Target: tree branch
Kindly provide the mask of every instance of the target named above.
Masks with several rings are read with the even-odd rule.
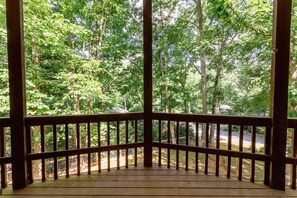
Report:
[[[264,33],[266,32],[261,32],[257,29],[249,25],[243,20],[242,19],[242,24],[247,28],[251,30],[257,34],[258,35],[270,37],[272,36],[272,34]],[[239,18],[241,18],[239,14],[231,7],[233,6],[229,6],[227,3],[228,8],[230,8],[233,13]]]

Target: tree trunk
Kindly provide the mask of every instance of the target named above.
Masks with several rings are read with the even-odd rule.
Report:
[[[202,104],[202,114],[206,114],[208,113],[207,108],[207,81],[206,76],[207,78],[206,69],[206,58],[205,53],[202,49],[199,53],[201,70],[201,78],[200,82],[201,84]],[[204,26],[204,18],[203,13],[202,4],[201,0],[196,0],[197,11],[198,17],[198,26],[199,36],[201,37],[203,36]],[[202,141],[202,145],[205,145],[206,135],[208,135],[208,133],[206,130],[206,126],[204,123],[202,126],[202,138],[201,136]]]
[[[91,114],[92,112],[92,107],[93,105],[91,96],[90,98],[89,96],[87,104],[88,108],[88,113]]]
[[[221,65],[218,65],[216,72],[214,87],[212,103],[212,114],[214,115],[220,113],[218,112],[219,104],[219,96],[220,82],[222,67]],[[210,145],[213,145],[214,143],[214,128],[215,128],[212,124],[210,130],[210,135],[209,142],[210,140]]]
[[[169,57],[168,52],[168,48],[170,47],[166,46],[161,50],[160,51],[160,63],[161,75],[165,77],[167,77],[169,72],[168,71],[168,62],[167,58]],[[162,95],[162,93],[160,89],[161,101],[161,107],[164,99],[165,107],[165,111],[169,113],[173,112],[172,111],[171,103],[170,92],[169,87],[167,82],[165,81],[163,87],[162,85],[162,89],[164,86],[165,96],[163,100]],[[172,122],[169,122],[169,129],[168,134],[173,144],[176,144],[176,138],[175,134],[174,125]],[[162,6],[161,4],[161,13],[160,11],[161,18],[161,29],[163,29],[164,25],[165,18]],[[169,16],[171,12],[171,10],[168,15]]]
[[[172,113],[171,102],[169,90],[169,88],[166,82],[165,89],[166,106],[166,109],[168,113]],[[173,144],[176,144],[176,139],[175,134],[174,127],[172,123],[172,122],[167,123],[170,124],[170,128],[169,126],[170,131],[168,135],[170,134],[171,138]],[[164,61],[165,75],[166,77],[168,74],[168,70],[166,57],[164,57]]]
[[[294,62],[294,59],[292,55],[290,57],[290,79],[291,85],[289,86],[294,87],[296,87],[297,73],[297,69],[296,62]],[[290,106],[290,111],[296,111],[297,109],[297,104],[293,101],[291,101]],[[293,55],[293,52],[292,53]]]
[[[38,43],[38,38],[37,38],[34,36],[32,36],[32,42],[31,46],[32,50],[32,63],[38,67],[40,66],[40,49]],[[33,135],[32,133],[33,139],[32,137],[33,145],[33,153],[40,153],[41,151],[40,138],[38,138],[40,135],[40,129],[39,127],[35,127],[32,129]],[[41,174],[40,169],[41,164],[40,161],[33,161],[33,178],[40,178]],[[35,76],[37,77],[39,76],[38,72],[39,71],[35,69],[34,72],[36,72]],[[36,88],[39,92],[40,90],[39,85],[37,83]]]
[[[219,114],[220,100],[219,99],[220,94],[221,78],[222,69],[224,68],[225,62],[223,58],[223,53],[225,48],[226,42],[227,39],[223,37],[220,44],[220,48],[218,52],[218,60],[216,69],[216,73],[215,78],[214,87],[212,99],[212,114]],[[210,135],[210,144],[212,145],[214,142],[214,126],[211,126]]]
[[[32,36],[32,46],[31,44],[32,50],[32,63],[39,66],[40,64],[40,57],[39,52],[38,39],[34,36]]]
[[[103,38],[107,22],[102,18],[101,18],[99,26],[99,37],[97,37],[97,54],[96,52],[97,56],[97,60],[99,60],[101,56],[101,54],[100,54],[103,42]]]
[[[79,98],[77,94],[73,94],[73,107],[74,111],[78,113],[80,109],[79,106]],[[72,33],[69,32],[68,35],[68,44],[71,49],[73,49],[73,38]],[[75,74],[75,67],[73,63],[71,61],[70,68],[70,72],[73,74]],[[72,84],[72,89],[76,89],[74,87],[74,85],[76,82],[76,80],[74,80],[74,82]]]
[[[169,133],[171,137],[172,143],[175,144],[176,144],[177,141],[176,140],[175,132],[173,123],[171,122],[169,122],[170,126],[169,129],[170,127],[170,133]],[[168,113],[171,113],[171,108],[169,108],[168,111]]]
[[[207,106],[207,95],[206,74],[207,76],[206,71],[206,65],[205,56],[204,52],[201,52],[200,54],[201,72],[201,85],[202,101],[202,114],[206,114],[208,113]]]

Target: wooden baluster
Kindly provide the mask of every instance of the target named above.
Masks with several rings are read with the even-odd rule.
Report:
[[[189,122],[186,122],[186,144],[188,147],[189,143]],[[186,158],[185,162],[186,160],[185,165],[185,170],[188,171],[188,162],[189,154],[187,150],[186,151]]]
[[[239,151],[242,152],[243,152],[243,138],[244,134],[243,132],[244,126],[242,125],[240,125],[240,129],[239,140]],[[242,178],[242,163],[243,161],[241,157],[239,158],[238,169],[238,180],[240,180],[241,182]]]
[[[255,153],[256,149],[256,126],[252,126],[252,138],[251,145],[252,153]],[[251,161],[251,166],[250,175],[251,173],[250,177],[250,181],[254,183],[255,181],[255,161],[253,158]]]
[[[228,150],[232,150],[232,126],[230,123],[228,126]],[[232,157],[228,156],[227,161],[227,178],[230,178],[231,172],[231,158]]]
[[[120,143],[120,128],[119,127],[120,123],[121,122],[117,121],[117,145],[121,144]],[[117,149],[117,168],[119,171],[120,167],[120,151],[121,150]]]
[[[5,129],[2,127],[0,127],[0,157],[6,157],[6,140]],[[6,164],[1,164],[1,187],[3,188],[7,187],[7,173]]]
[[[170,144],[170,120],[168,120],[167,123],[167,132],[168,138],[167,139],[167,143]],[[170,168],[170,150],[168,147],[167,152],[167,168]]]
[[[53,126],[53,150],[54,152],[57,151],[57,128],[55,124]],[[58,179],[58,164],[57,157],[54,157],[54,178],[55,180]]]
[[[69,150],[69,128],[68,124],[65,124],[65,149],[66,151]],[[70,177],[69,176],[69,157],[67,154],[66,159],[66,178]]]
[[[160,120],[158,120],[158,124],[159,130],[158,129],[159,137],[159,143],[163,142],[162,141],[162,121]],[[158,162],[159,167],[161,167],[161,160],[162,158],[161,147],[159,147]]]
[[[44,153],[45,151],[45,136],[44,125],[42,125],[40,126],[41,140],[41,153]],[[43,157],[41,160],[41,166],[42,176],[41,174],[42,178],[42,182],[46,181],[46,171],[45,160]]]
[[[134,132],[135,139],[134,142],[137,143],[138,139],[138,123],[136,119],[134,122],[134,130],[135,134]],[[137,167],[137,157],[138,159],[137,152],[137,147],[135,147],[134,156],[135,157],[134,162],[134,166]]]
[[[198,173],[199,165],[199,156],[197,151],[196,150],[195,157],[195,172]],[[196,139],[195,144],[197,148],[199,145],[199,125],[196,121]]]
[[[98,141],[97,143],[98,147],[101,147],[101,129],[100,131],[101,124],[99,121],[97,124]],[[97,153],[98,157],[98,171],[100,174],[101,170],[101,153],[100,151]]]
[[[77,149],[80,149],[80,124],[78,123],[76,123],[76,133]],[[80,175],[80,156],[78,153],[77,158],[77,175]]]
[[[294,131],[292,133],[292,156],[293,158],[297,158],[297,128],[294,128]],[[291,168],[291,187],[292,189],[296,189],[296,164],[293,164]]]
[[[27,154],[33,153],[32,152],[32,135],[31,126],[27,126],[25,127],[26,129],[26,140]],[[27,167],[28,183],[30,184],[34,182],[33,177],[33,173],[32,160],[27,160]]]
[[[125,130],[126,144],[130,143],[129,142],[128,139],[129,141],[128,136],[129,124],[128,120],[126,120],[125,125],[126,129]],[[128,154],[128,149],[126,149],[125,156],[125,167],[128,168],[128,156],[129,152]]]
[[[179,121],[177,121],[176,130],[176,135],[177,133],[176,138],[176,144],[179,145]],[[179,170],[179,149],[176,149],[176,170]]]
[[[110,146],[110,122],[107,122],[107,145]],[[110,159],[111,161],[110,157],[111,158],[110,154],[110,150],[108,150],[107,155],[108,153],[107,159],[108,157],[107,161],[108,165],[107,163],[107,170],[110,171]]]
[[[205,145],[206,143],[206,148],[210,147],[209,146],[209,123],[206,123],[206,137],[205,138],[206,140]],[[208,153],[205,153],[205,172],[204,170],[205,174],[208,174]]]
[[[270,156],[271,154],[271,150],[270,152],[271,146],[271,127],[266,127],[265,138],[264,148],[265,150],[265,155],[266,155]],[[266,185],[270,185],[270,170],[271,166],[270,159],[269,159],[265,161],[264,174],[264,184]]]
[[[87,139],[88,137],[87,143],[87,147],[90,148],[91,146],[91,129],[90,129],[91,127],[89,121],[87,124]],[[88,174],[91,174],[91,162],[92,164],[91,159],[91,153],[88,153]]]
[[[216,128],[216,149],[218,149],[219,151],[220,147],[220,125],[221,124],[217,123]],[[218,176],[219,176],[220,159],[220,157],[217,153],[216,158],[216,168],[215,175]]]

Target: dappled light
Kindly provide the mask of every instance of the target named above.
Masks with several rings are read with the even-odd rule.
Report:
[[[131,183],[126,186],[118,180],[115,189],[115,196],[120,188],[131,188],[133,193],[128,195],[146,196],[140,189],[145,188],[150,194],[156,188],[160,195],[170,188],[178,195],[194,196],[204,188],[215,189],[214,185],[207,188],[197,176],[205,175],[206,180],[216,178],[215,182],[227,179],[248,196],[254,191],[262,190],[264,196],[271,196],[270,188],[284,191],[287,186],[295,190],[297,185],[297,93],[296,89],[297,69],[296,51],[297,25],[297,1],[267,0],[263,1],[253,0],[100,0],[17,0],[11,1],[0,0],[0,184],[2,188],[15,190],[51,180],[60,182],[84,179],[90,183],[98,175],[108,178],[122,175],[121,169]],[[103,194],[112,190],[108,183],[97,189],[100,180],[91,185],[84,186],[80,196]],[[155,182],[173,171],[177,174],[172,177],[174,182],[158,186]],[[53,196],[71,195],[60,191]],[[243,187],[243,181],[250,181],[248,187]],[[223,184],[222,190],[234,185]],[[185,174],[183,178],[178,177],[182,170]],[[29,187],[28,193],[18,195],[31,196]],[[191,182],[200,182],[196,187]],[[235,196],[241,191],[231,192]],[[186,188],[182,182],[189,182]],[[87,192],[91,188],[95,194]]]

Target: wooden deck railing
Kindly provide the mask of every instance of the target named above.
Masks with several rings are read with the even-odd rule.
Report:
[[[12,160],[10,156],[11,155],[10,152],[10,119],[8,118],[1,118],[0,121],[0,156],[1,176],[1,187],[4,188],[5,188],[11,179],[11,174],[9,178],[8,177],[8,171],[11,171],[11,166]]]
[[[159,132],[159,141],[153,142],[153,146],[159,149],[158,157],[159,159],[158,163],[161,167],[161,160],[162,156],[161,149],[167,149],[167,166],[170,167],[170,154],[171,150],[176,150],[176,169],[179,169],[179,164],[180,160],[179,155],[179,151],[185,151],[185,170],[189,170],[189,152],[195,152],[195,171],[198,172],[199,159],[198,154],[204,154],[204,172],[206,175],[209,171],[209,155],[215,155],[215,175],[219,175],[220,171],[220,161],[219,163],[220,156],[227,156],[227,165],[226,176],[230,179],[231,171],[231,158],[238,158],[238,171],[237,175],[239,180],[241,180],[243,168],[242,167],[244,159],[250,159],[250,181],[255,182],[255,162],[260,161],[264,162],[264,183],[269,184],[270,148],[270,136],[271,118],[223,116],[203,115],[171,114],[159,113],[153,113],[153,120],[158,122]],[[264,148],[263,153],[256,153],[256,129],[263,126],[265,135],[264,140]],[[215,132],[214,136],[219,137],[221,136],[221,126],[227,126],[227,137],[226,148],[222,148],[221,142],[220,138],[212,138],[216,140],[211,145],[210,138],[211,140],[210,133],[211,129]],[[244,127],[250,127],[251,131],[250,152],[243,151]],[[236,151],[232,146],[232,126],[237,126],[239,130],[239,138],[238,148]],[[180,129],[180,123],[185,124],[185,143],[183,144],[179,143]],[[176,142],[174,144],[169,132],[172,123],[174,121],[176,138]],[[167,143],[162,142],[162,130],[164,130],[163,124],[166,124],[167,130]],[[207,134],[204,134],[203,143],[200,145],[199,131],[203,131],[203,127]],[[194,133],[190,138],[189,132],[190,122],[193,129]],[[192,143],[189,143],[191,138],[196,140]]]
[[[41,160],[41,177],[42,181],[46,181],[46,160],[53,159],[53,175],[54,179],[58,179],[59,173],[58,162],[58,158],[65,158],[66,173],[66,177],[69,177],[70,173],[70,165],[69,160],[71,156],[76,156],[76,170],[78,176],[81,172],[81,155],[87,154],[87,170],[88,174],[91,174],[91,153],[97,153],[98,164],[98,171],[101,171],[101,152],[107,152],[107,170],[110,170],[111,151],[116,151],[117,159],[117,168],[120,169],[120,150],[125,150],[126,165],[124,166],[128,167],[128,149],[134,149],[134,162],[137,167],[137,148],[143,147],[143,140],[138,139],[138,122],[143,121],[143,113],[129,113],[127,114],[115,114],[95,115],[73,116],[38,117],[30,117],[26,118],[27,143],[28,179],[30,184],[34,181],[32,161]],[[130,129],[128,128],[132,123],[134,126],[134,138],[133,142],[129,140],[128,134]],[[41,139],[40,149],[36,149],[36,146],[32,140],[33,135]],[[124,134],[125,138],[120,143],[120,123],[124,128]],[[101,126],[104,122],[106,126],[106,137],[102,137]],[[115,128],[113,136],[116,140],[111,144],[111,128]],[[97,137],[96,141],[91,140],[91,132],[95,132]],[[46,138],[46,133],[52,133],[52,139]],[[70,141],[75,144],[75,148],[70,148]]]
[[[153,153],[155,162],[160,166],[165,165],[169,168],[173,166],[177,169],[183,168],[187,170],[192,169],[197,172],[202,171],[206,174],[224,175],[228,178],[236,176],[240,180],[248,178],[251,182],[262,180],[267,185],[269,184],[270,164],[271,160],[270,151],[271,138],[270,134],[272,118],[225,116],[182,114],[152,113],[153,128],[157,130],[157,136],[153,138]],[[72,174],[80,175],[81,171],[87,171],[90,175],[95,163],[99,172],[103,169],[103,162],[102,155],[106,156],[106,163],[104,167],[109,171],[111,167],[111,155],[114,154],[115,161],[114,166],[120,169],[120,159],[124,158],[124,166],[128,168],[131,150],[134,165],[139,164],[138,150],[144,146],[143,137],[143,125],[144,113],[128,113],[124,114],[84,115],[27,117],[25,120],[27,135],[27,150],[28,182],[31,183],[36,179],[46,180],[50,175],[55,179],[62,175],[68,177]],[[10,118],[0,118],[0,155],[1,177],[1,187],[5,188],[11,181],[10,173],[12,160],[10,154]],[[288,183],[292,189],[296,189],[297,157],[297,119],[288,119],[288,152],[286,160],[288,174],[286,176]],[[40,178],[34,178],[36,171],[40,172]],[[256,171],[260,166],[261,176],[257,176]],[[86,159],[86,167],[82,166],[82,158]],[[76,165],[73,172],[73,162]],[[60,167],[61,162],[65,170]]]
[[[286,159],[287,169],[289,168],[291,170],[286,170],[291,172],[287,175],[289,175],[290,185],[292,189],[296,189],[296,178],[297,168],[296,170],[297,164],[297,119],[288,119],[288,127],[287,146],[287,152],[288,154]]]

